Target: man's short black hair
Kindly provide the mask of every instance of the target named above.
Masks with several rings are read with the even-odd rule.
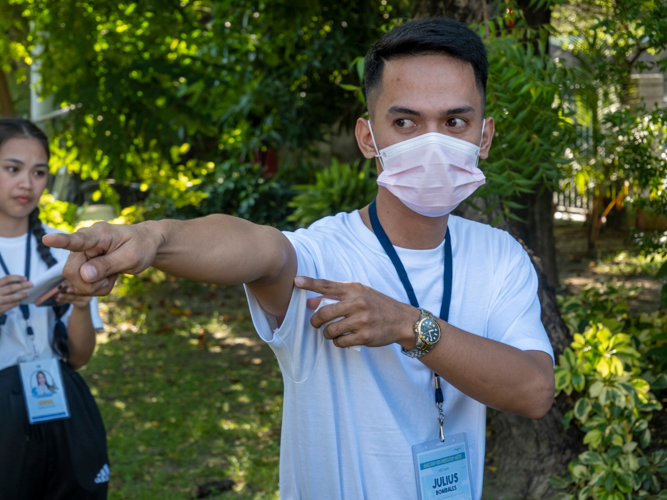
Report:
[[[364,76],[366,97],[370,108],[381,88],[383,71],[386,62],[394,58],[410,56],[433,54],[445,54],[470,64],[473,68],[476,82],[484,106],[486,95],[486,88],[488,73],[488,61],[485,47],[479,35],[464,24],[449,18],[430,18],[408,22],[398,26],[381,37],[371,48],[365,58]]]

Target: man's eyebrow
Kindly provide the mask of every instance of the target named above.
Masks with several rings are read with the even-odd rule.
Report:
[[[3,161],[7,161],[17,163],[23,165],[24,165],[24,162],[20,160],[12,158],[4,158]]]
[[[451,108],[439,113],[440,118],[453,115],[475,115],[475,108],[468,105],[462,105],[462,106]],[[408,115],[421,118],[424,116],[421,112],[401,106],[391,106],[386,114],[391,115]]]
[[[464,105],[456,108],[452,108],[440,113],[441,117],[452,115],[470,114],[474,115],[475,111],[474,107],[468,105]]]
[[[407,108],[400,106],[393,106],[389,108],[387,115],[395,115],[399,114],[420,117],[424,116],[420,112]]]

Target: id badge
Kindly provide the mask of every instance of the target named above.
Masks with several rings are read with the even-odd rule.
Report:
[[[58,358],[21,363],[19,366],[29,423],[33,424],[68,418],[70,414]]]
[[[469,455],[465,432],[445,437],[445,443],[438,439],[424,443],[415,445],[412,448],[417,487],[420,500],[444,499],[449,500],[473,500],[470,479]]]

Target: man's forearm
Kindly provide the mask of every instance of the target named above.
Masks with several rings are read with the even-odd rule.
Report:
[[[202,282],[230,285],[245,283],[251,289],[264,311],[281,321],[288,308],[293,281],[297,269],[296,254],[289,240],[278,230],[271,227],[257,225],[245,220],[225,215],[213,215],[206,217],[187,221],[169,220],[145,223],[148,234],[159,242],[153,266],[174,275]]]
[[[280,272],[284,258],[285,237],[275,228],[260,226],[239,218],[223,215],[213,215],[186,221],[173,220],[153,221],[141,224],[152,236],[160,241],[153,266],[170,274],[202,282],[230,285],[243,283],[268,281]]]
[[[467,332],[438,319],[442,333],[442,337],[429,354],[422,356],[420,360],[449,383],[467,395],[495,409],[512,412],[532,418],[540,418],[550,409],[554,394],[554,382],[551,358],[547,353],[536,351],[522,351],[511,346]],[[404,348],[414,348],[414,333],[410,332],[406,337],[410,341],[402,342]]]

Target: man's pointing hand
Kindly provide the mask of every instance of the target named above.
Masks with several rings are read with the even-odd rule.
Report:
[[[81,229],[71,234],[60,233],[45,235],[42,240],[47,246],[66,249],[71,252],[63,271],[63,275],[74,287],[77,295],[105,295],[111,292],[119,273],[137,274],[149,267],[154,261],[159,244],[159,238],[150,230],[148,225],[141,224],[143,231],[139,231],[136,226],[111,225],[103,222],[99,222],[88,228]]]

